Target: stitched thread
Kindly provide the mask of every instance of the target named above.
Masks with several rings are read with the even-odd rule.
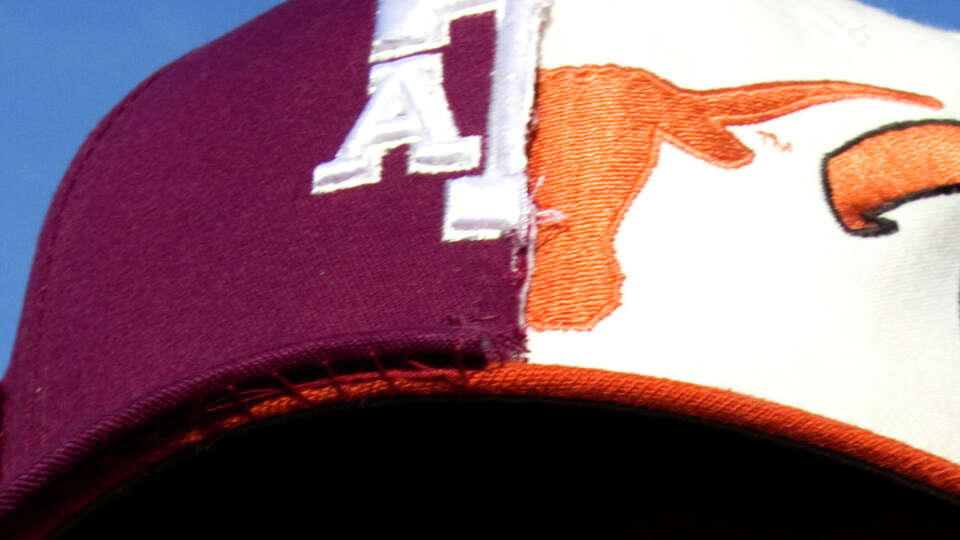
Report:
[[[372,66],[370,70],[367,104],[332,160],[320,164],[314,167],[311,194],[320,195],[382,181],[382,161],[388,150],[409,144],[407,173],[437,174],[445,172],[466,171],[476,168],[480,164],[482,140],[480,136],[462,136],[456,126],[444,88],[441,53],[417,55]],[[395,110],[399,103],[401,111]]]
[[[769,142],[773,147],[785,152],[792,152],[792,143],[789,142],[785,143],[781,143],[775,133],[765,131],[761,130],[757,130],[757,134],[761,136],[762,140],[766,143]]]
[[[453,387],[465,387],[467,382],[469,381],[469,377],[462,373],[460,377],[455,377],[445,373],[437,373],[437,376],[443,379]],[[406,362],[417,370],[423,372],[433,369],[426,365],[408,358]]]
[[[243,397],[239,395],[234,385],[229,385],[225,388],[229,393],[231,399],[244,414],[251,420],[256,420],[257,418],[250,408],[246,406],[246,402]]]
[[[433,367],[423,363],[401,362],[401,369],[389,369],[378,355],[371,353],[384,368],[384,372],[374,371],[338,374],[333,371],[330,358],[319,361],[322,372],[329,375],[298,384],[274,370],[248,388],[241,388],[234,384],[228,384],[219,392],[223,397],[209,402],[196,397],[175,415],[169,417],[157,425],[129,436],[126,440],[115,442],[107,454],[99,454],[86,467],[65,478],[66,484],[54,488],[53,497],[47,492],[47,504],[32,507],[44,509],[21,517],[17,524],[5,523],[4,533],[10,530],[35,531],[34,526],[46,527],[44,534],[78,512],[97,497],[170,455],[183,446],[201,442],[248,423],[267,418],[255,408],[270,399],[285,398],[303,408],[315,405],[306,390],[328,389],[335,403],[359,403],[368,398],[364,393],[353,395],[345,386],[371,383],[382,384],[388,394],[400,394],[404,391],[393,386],[394,379],[407,379],[439,382],[449,392],[459,392],[463,389],[456,381],[457,369]],[[64,489],[71,497],[57,496],[57,489]]]
[[[373,352],[368,353],[367,357],[373,365],[374,370],[347,374],[336,374],[329,361],[320,362],[325,376],[307,383],[297,384],[282,376],[277,371],[271,372],[269,380],[257,383],[261,386],[242,390],[233,385],[228,385],[223,392],[227,395],[205,406],[199,414],[208,415],[237,409],[253,421],[258,418],[249,405],[285,394],[300,400],[302,405],[309,406],[315,404],[302,393],[305,388],[332,387],[337,394],[339,400],[346,402],[356,401],[344,386],[347,384],[354,384],[359,381],[380,380],[395,390],[395,378],[406,377],[443,380],[454,388],[463,388],[468,385],[470,368],[464,362],[462,348],[454,347],[460,356],[454,360],[455,368],[443,368],[435,367],[407,358],[402,359],[402,367],[398,369],[388,369],[379,355]]]
[[[373,40],[369,62],[375,63],[440,48],[450,43],[450,26],[453,21],[461,18],[486,12],[502,10],[503,0],[445,0],[428,2],[421,0],[416,7],[380,2],[378,6],[379,22],[386,23],[378,25]],[[403,13],[397,9],[406,11],[406,17],[397,17]]]
[[[276,381],[280,383],[283,388],[288,394],[301,400],[303,404],[310,407],[313,403],[294,387],[295,386],[277,372],[275,371],[270,374]]]
[[[794,408],[716,388],[646,376],[572,367],[518,364],[467,371],[464,387],[449,385],[442,372],[455,370],[430,368],[414,361],[408,364],[414,370],[391,370],[391,383],[374,373],[373,377],[353,376],[341,383],[351,386],[357,401],[396,395],[434,395],[471,393],[489,395],[542,397],[614,403],[686,415],[708,421],[740,426],[843,454],[929,485],[960,497],[960,466],[901,442],[881,436],[860,428]],[[279,394],[247,406],[261,419],[299,410],[306,400],[315,405],[342,402],[324,381],[312,381],[295,386],[300,398]],[[191,431],[179,441],[173,441],[166,450],[197,442],[249,422],[246,413],[240,412],[221,419],[213,432]]]
[[[657,162],[661,141],[667,142],[704,161],[723,168],[738,168],[751,162],[755,153],[727,131],[726,126],[751,124],[770,120],[814,105],[855,98],[885,99],[937,108],[943,104],[931,97],[865,85],[831,81],[765,83],[732,88],[699,91],[680,88],[644,69],[607,65],[565,67],[540,71],[537,104],[539,119],[530,149],[530,187],[538,211],[559,212],[566,220],[542,223],[538,231],[527,311],[528,324],[535,330],[589,330],[618,307],[624,277],[614,254],[614,236],[628,208],[645,184]]]
[[[341,384],[350,386],[351,403],[393,396],[421,396],[471,393],[484,395],[579,400],[618,404],[685,415],[722,424],[731,424],[843,454],[925,484],[954,496],[960,496],[960,465],[866,430],[801,410],[720,389],[647,376],[573,367],[514,364],[467,370],[466,388],[450,384],[449,377],[456,377],[456,369],[431,367],[418,361],[404,362],[408,369],[390,370],[393,387],[382,379],[379,373],[360,373],[339,376]],[[218,413],[200,410],[188,416],[173,419],[174,431],[150,431],[132,449],[99,468],[108,489],[180,450],[251,422],[247,411]],[[293,390],[293,396],[279,378],[271,377],[275,385],[255,403],[245,403],[242,407],[261,420],[313,406],[343,403],[342,395],[328,378],[296,384],[283,376]],[[78,502],[56,498],[38,519],[47,519],[51,512],[72,515],[99,495],[101,490]],[[62,511],[60,504],[69,504]],[[89,489],[81,480],[80,486]]]
[[[378,374],[379,374],[381,379],[385,381],[393,388],[394,386],[391,378],[383,363],[375,352],[372,351],[368,353],[368,358],[370,358],[374,365]]]
[[[322,363],[324,370],[332,385],[336,390],[341,399],[350,400],[350,395],[338,382],[337,377],[333,369],[329,360],[324,360]]]
[[[443,241],[488,240],[512,234],[525,244],[532,204],[526,188],[528,129],[534,98],[540,29],[550,0],[504,1],[498,15],[504,23],[499,24],[492,76],[492,91],[487,123],[487,136],[484,147],[483,174],[452,179],[446,182]],[[520,264],[513,260],[511,268]]]
[[[858,136],[825,156],[822,166],[822,177],[826,198],[835,217],[847,233],[860,236],[876,236],[895,233],[899,228],[896,222],[880,215],[912,200],[960,191],[960,120],[921,120],[886,125]]]

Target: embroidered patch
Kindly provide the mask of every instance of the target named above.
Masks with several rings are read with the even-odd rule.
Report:
[[[543,13],[550,1],[508,2],[501,0],[379,0],[371,53],[367,104],[332,161],[314,167],[311,193],[319,195],[379,182],[382,177],[382,161],[388,150],[409,144],[407,172],[431,175],[476,169],[481,163],[481,154],[485,154],[482,175],[447,180],[442,238],[446,241],[495,239],[513,230],[525,230],[531,205],[526,189],[526,133],[533,96],[537,54],[537,40]],[[494,11],[497,24],[497,40],[486,138],[477,136],[462,136],[455,123],[444,86],[442,52],[430,52],[450,44],[450,24],[457,19]]]
[[[827,199],[837,219],[846,231],[854,235],[873,236],[894,233],[899,229],[897,223],[880,215],[912,200],[960,191],[960,122],[949,120],[925,120],[887,125],[859,136],[826,156],[823,163],[823,180]]]
[[[526,320],[534,330],[589,330],[618,307],[624,278],[614,253],[614,236],[626,212],[656,166],[661,140],[719,167],[736,168],[749,164],[755,154],[725,127],[760,123],[818,104],[856,98],[883,99],[940,108],[940,102],[927,96],[859,84],[831,81],[765,83],[732,88],[699,91],[680,88],[646,70],[610,65],[557,68],[540,72],[537,106],[539,122],[531,147],[531,189],[537,209],[551,213],[550,223],[542,223],[538,229]]]
[[[365,108],[342,145],[333,161],[319,165],[313,171],[313,194],[319,194],[378,182],[382,176],[381,161],[388,150],[406,144],[410,145],[407,172],[431,174],[468,170],[479,166],[482,142],[478,136],[461,137],[455,124],[443,87],[441,54],[422,54],[376,65],[371,68],[368,93],[370,97]]]
[[[371,50],[370,62],[374,63],[397,58],[421,52],[440,48],[450,43],[450,23],[456,19],[493,11],[497,13],[498,19],[502,18],[502,6],[505,0],[381,0],[378,4],[375,32]]]

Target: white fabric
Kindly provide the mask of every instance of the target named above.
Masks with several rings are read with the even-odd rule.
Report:
[[[490,110],[488,117],[488,143],[483,176],[459,178],[448,182],[443,239],[448,241],[494,239],[513,231],[525,236],[532,207],[527,193],[526,158],[527,129],[533,104],[540,34],[544,13],[551,0],[526,0],[522,2],[507,2],[499,25]]]
[[[498,18],[502,17],[503,0],[390,0],[379,2],[370,62],[379,62],[440,48],[450,43],[450,23],[454,20],[471,15],[493,11],[497,13]]]
[[[851,423],[960,463],[960,256],[960,194],[917,200],[885,215],[899,223],[899,233],[873,238],[860,238],[842,231],[825,200],[820,168],[823,155],[864,132],[892,122],[931,118],[960,118],[960,40],[956,35],[913,24],[848,0],[672,0],[668,3],[630,0],[555,0],[542,45],[541,67],[613,63],[644,68],[684,88],[710,89],[766,82],[828,79],[868,84],[930,95],[946,104],[942,110],[862,98],[811,107],[765,123],[729,129],[757,154],[753,163],[735,170],[718,168],[664,143],[657,167],[631,207],[616,238],[617,257],[626,275],[621,306],[589,332],[531,332],[529,345],[531,362],[591,367],[659,376],[742,392]],[[761,131],[776,135],[779,146]]]

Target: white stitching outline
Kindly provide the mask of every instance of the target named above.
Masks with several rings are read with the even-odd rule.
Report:
[[[488,147],[482,176],[456,178],[447,182],[443,240],[448,241],[496,239],[512,230],[528,229],[532,223],[533,203],[527,191],[527,161],[526,148],[529,120],[534,98],[540,27],[550,0],[507,1],[500,20],[494,66],[492,95],[488,121]]]
[[[319,194],[379,182],[381,178],[383,156],[390,149],[406,144],[411,144],[406,172],[430,174],[469,170],[479,166],[481,153],[481,136],[461,137],[455,124],[444,93],[441,55],[435,53],[418,55],[372,66],[368,88],[369,101],[341,146],[334,160],[314,167],[312,194]]]
[[[387,1],[381,0],[378,5],[374,37],[370,59],[371,64],[443,47],[450,43],[450,24],[453,20],[494,10],[501,17],[503,0],[397,0]]]
[[[367,104],[332,161],[315,166],[311,193],[316,195],[381,181],[382,159],[387,150],[409,143],[407,172],[427,174],[470,170],[479,166],[482,142],[479,136],[461,136],[454,122],[444,89],[441,53],[413,54],[450,44],[449,23],[461,17],[492,11],[496,12],[497,36],[490,108],[488,112],[487,151],[482,175],[448,180],[445,186],[445,209],[442,236],[444,241],[496,239],[514,230],[528,230],[532,225],[533,204],[527,192],[526,157],[527,126],[532,106],[537,63],[538,37],[545,10],[552,0],[379,0],[371,58],[372,63]]]

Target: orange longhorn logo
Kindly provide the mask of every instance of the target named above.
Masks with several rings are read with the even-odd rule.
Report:
[[[861,84],[831,81],[766,83],[732,88],[699,91],[680,88],[646,70],[609,65],[560,68],[540,71],[537,103],[538,123],[530,150],[530,188],[537,208],[559,218],[540,224],[527,309],[527,322],[536,330],[589,330],[618,307],[624,278],[614,254],[614,236],[628,208],[647,181],[656,164],[662,140],[718,167],[737,168],[751,163],[754,153],[725,128],[763,122],[818,104],[856,98],[884,99],[938,108],[943,104],[931,97]],[[850,184],[844,179],[861,171],[845,162],[828,163],[829,174],[841,179],[833,189]],[[859,211],[840,199],[839,215]],[[878,197],[903,196],[898,190],[881,193]],[[883,208],[883,202],[873,201],[870,208]]]
[[[838,220],[848,233],[863,236],[873,236],[897,232],[897,223],[879,215],[907,202],[921,198],[960,191],[960,122],[949,120],[925,120],[884,126],[860,136],[828,154],[823,162],[823,179],[828,201]]]

